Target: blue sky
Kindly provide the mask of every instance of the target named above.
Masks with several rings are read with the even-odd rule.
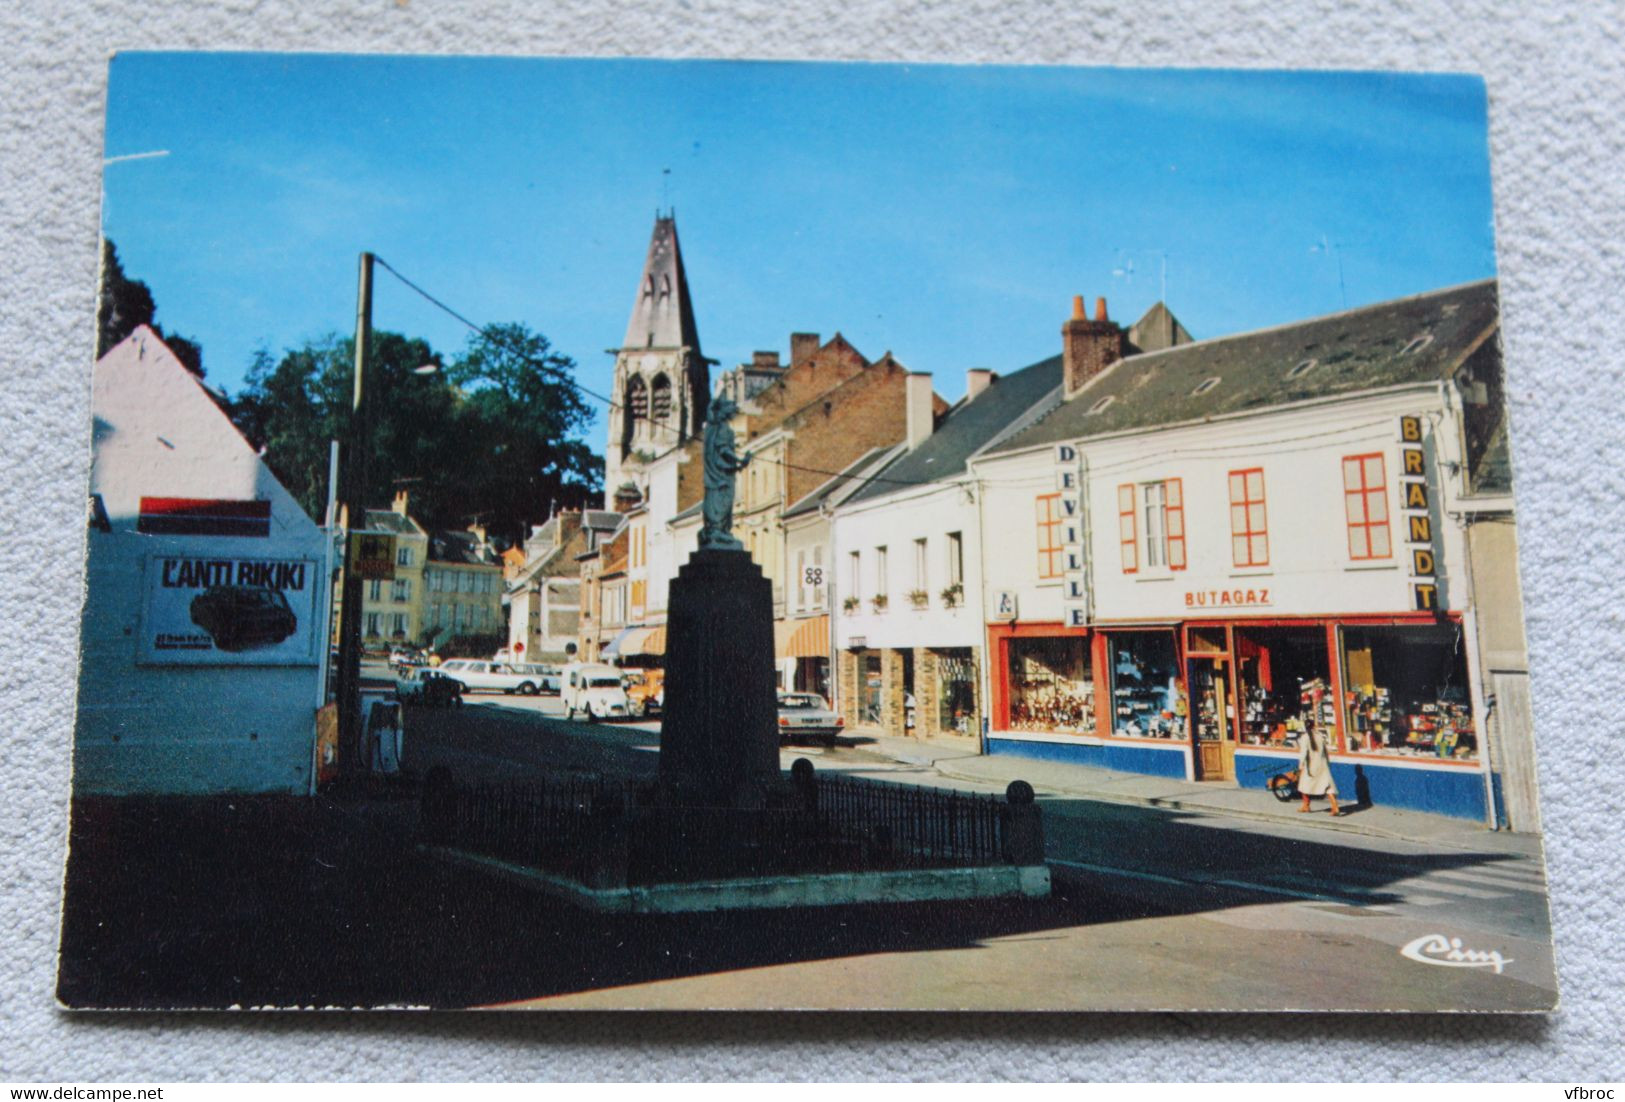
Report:
[[[152,286],[163,326],[201,342],[210,379],[235,392],[256,348],[280,350],[354,325],[357,254],[369,249],[477,322],[524,321],[578,361],[583,384],[608,390],[612,348],[623,335],[657,206],[674,205],[704,351],[728,368],[759,348],[786,351],[790,331],[841,332],[872,359],[888,349],[912,369],[933,372],[944,397],[962,395],[966,367],[1012,370],[1056,353],[1072,295],[1107,296],[1113,317],[1128,324],[1161,296],[1196,338],[1248,331],[1495,274],[1484,90],[1477,77],[1438,75],[288,55],[129,53],[113,59],[109,89],[103,222],[129,273]],[[427,339],[447,354],[461,347],[467,331],[379,270],[374,324]]]

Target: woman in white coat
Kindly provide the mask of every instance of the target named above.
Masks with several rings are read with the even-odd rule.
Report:
[[[1307,726],[1300,746],[1298,790],[1302,797],[1302,804],[1297,810],[1301,813],[1311,812],[1310,797],[1324,795],[1330,800],[1329,813],[1335,817],[1342,814],[1338,804],[1336,787],[1329,760],[1329,749],[1326,737],[1318,723],[1312,721]]]

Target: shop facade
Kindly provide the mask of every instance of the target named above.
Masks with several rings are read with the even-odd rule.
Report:
[[[1474,406],[1499,376],[1499,353],[1479,313],[1493,321],[1493,287],[1471,286],[1329,327],[1271,331],[1255,340],[1279,364],[1265,372],[1241,342],[1209,351],[1200,343],[1117,365],[1123,381],[1103,393],[1086,387],[1046,424],[1051,439],[1025,433],[972,465],[989,492],[982,517],[982,543],[1002,538],[1012,553],[985,559],[989,751],[1264,791],[1271,776],[1294,769],[1303,732],[1314,725],[1329,737],[1334,779],[1345,799],[1500,824],[1480,619],[1465,519],[1474,512]],[[1346,330],[1388,386],[1269,405],[1285,378],[1315,380],[1314,346],[1330,357]],[[1234,385],[1236,412],[1190,419],[1190,397],[1221,396]],[[1439,353],[1413,370],[1438,377],[1395,382],[1414,356]],[[1347,378],[1322,374],[1325,385],[1349,386]]]

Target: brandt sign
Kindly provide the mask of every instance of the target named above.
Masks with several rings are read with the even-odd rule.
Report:
[[[315,560],[188,556],[153,556],[147,561],[139,661],[151,665],[290,665],[315,663],[314,646],[320,571]]]

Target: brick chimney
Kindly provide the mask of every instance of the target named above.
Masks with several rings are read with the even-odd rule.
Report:
[[[758,349],[752,353],[752,367],[776,369],[780,367],[779,354],[776,350],[763,351]]]
[[[1073,315],[1062,327],[1064,397],[1070,399],[1092,378],[1123,357],[1125,336],[1123,329],[1108,318],[1105,298],[1097,298],[1094,320],[1090,320],[1085,315],[1082,296],[1074,296]]]
[[[639,505],[643,497],[632,483],[626,483],[616,490],[613,499],[614,512],[625,514]]]
[[[967,371],[967,400],[973,399],[995,382],[996,376],[992,369],[982,368],[972,368]]]
[[[820,337],[818,333],[794,332],[790,336],[790,361],[791,365],[799,363],[816,353],[820,346]]]
[[[404,517],[409,515],[408,512],[409,492],[405,489],[400,489],[395,492],[392,504],[392,511],[395,513]]]
[[[910,372],[905,379],[906,437],[907,447],[912,450],[931,436],[934,428],[934,407],[931,373]]]

